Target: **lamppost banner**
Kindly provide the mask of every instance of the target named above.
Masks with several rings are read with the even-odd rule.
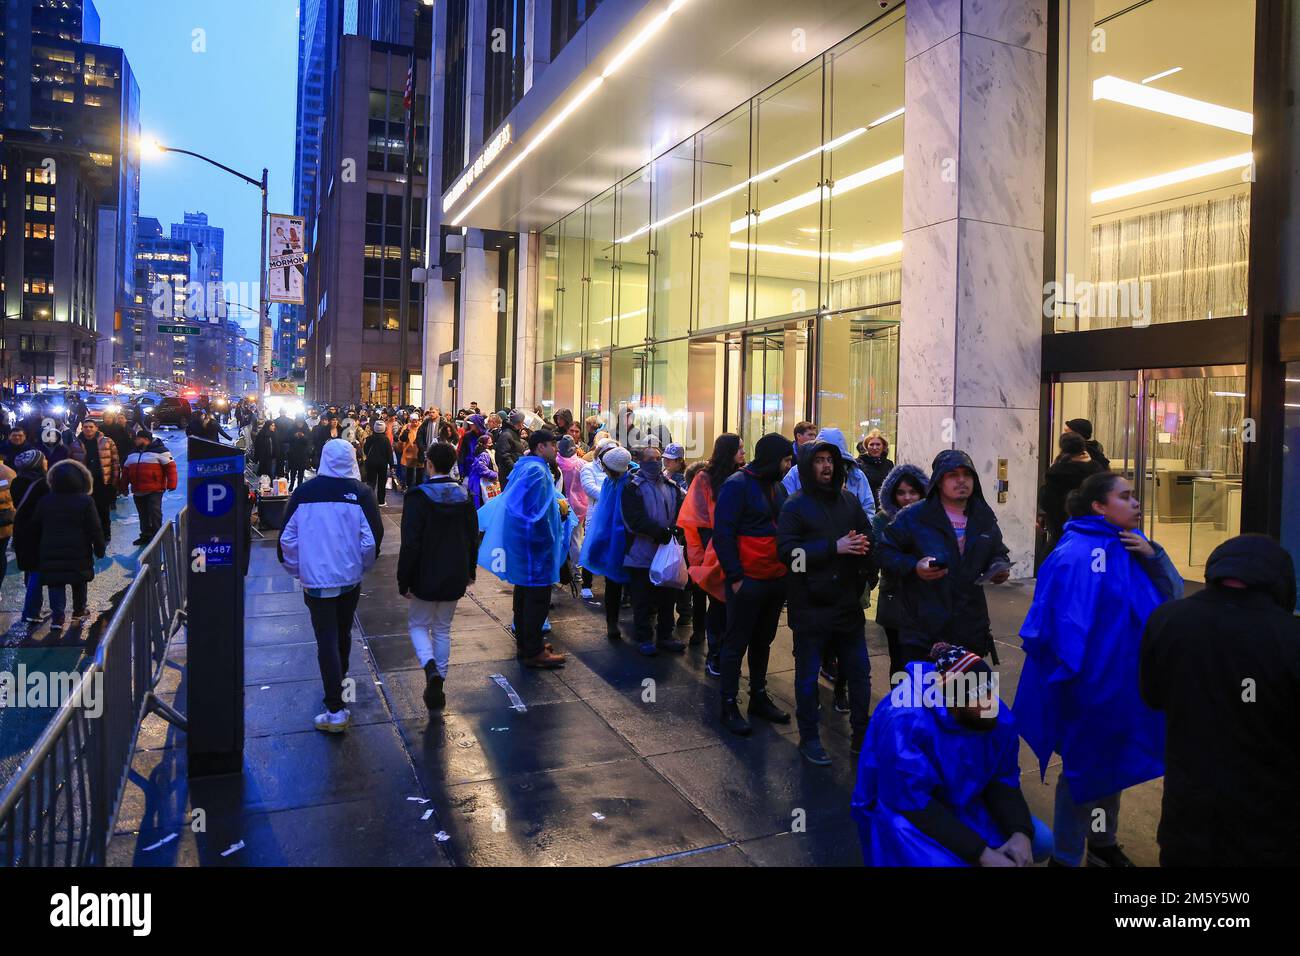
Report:
[[[307,259],[304,248],[304,217],[270,213],[269,218],[270,238],[268,252],[268,262],[267,297],[269,301],[293,304],[304,304],[304,266]]]

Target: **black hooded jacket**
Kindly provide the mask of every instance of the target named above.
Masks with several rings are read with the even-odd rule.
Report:
[[[1096,460],[1077,462],[1065,457],[1053,463],[1047,471],[1045,481],[1039,490],[1038,507],[1043,514],[1049,540],[1053,546],[1062,536],[1065,524],[1069,519],[1066,508],[1066,502],[1069,494],[1080,486],[1087,477],[1104,470]]]
[[[47,478],[50,491],[38,502],[33,519],[33,527],[38,539],[39,570],[42,584],[65,585],[91,581],[94,576],[94,559],[105,555],[105,540],[95,504],[91,496],[92,480],[86,467],[73,460],[65,460],[50,467]]]
[[[865,618],[859,600],[875,563],[870,552],[865,556],[839,554],[837,541],[853,530],[874,539],[871,524],[857,497],[844,490],[845,464],[837,446],[817,440],[804,446],[799,456],[800,489],[784,500],[778,520],[777,545],[780,558],[791,570],[786,579],[789,624],[796,630],[843,630],[862,626]],[[812,461],[816,452],[828,449],[835,464],[830,487],[818,485],[812,473]]]
[[[1295,568],[1288,552],[1267,536],[1240,535],[1216,547],[1206,563],[1206,588],[1193,595],[1161,605],[1150,616],[1143,636],[1140,659],[1140,690],[1147,705],[1166,714],[1167,728],[1162,814],[1157,834],[1162,865],[1228,866],[1295,865],[1300,858],[1300,620],[1293,615],[1296,598]],[[1223,579],[1235,579],[1249,586],[1245,589],[1224,586]]]
[[[928,657],[930,648],[938,641],[964,646],[983,656],[992,648],[989,617],[983,587],[975,582],[995,561],[1010,561],[994,512],[984,499],[978,475],[970,457],[961,450],[940,451],[932,465],[928,497],[901,510],[884,532],[876,548],[876,563],[899,579],[901,643],[916,657]],[[975,475],[973,493],[968,502],[965,551],[961,551],[939,495],[943,476],[959,467],[966,467]],[[923,581],[916,573],[916,563],[925,556],[948,561],[948,573],[936,581]]]
[[[786,493],[781,483],[783,460],[791,455],[790,441],[777,433],[763,435],[756,444],[754,460],[730,476],[718,491],[714,513],[713,546],[729,586],[746,578],[769,580],[785,576],[786,572],[777,553],[776,542],[777,520]]]

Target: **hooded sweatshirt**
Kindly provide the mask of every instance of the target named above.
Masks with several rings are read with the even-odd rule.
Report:
[[[869,520],[873,517],[876,510],[875,497],[869,481],[858,462],[850,453],[847,442],[841,430],[837,428],[823,428],[813,443],[827,443],[833,445],[840,455],[844,463],[844,487],[859,500]],[[800,488],[802,467],[794,467],[786,474],[783,483],[787,493],[791,494]]]
[[[975,465],[964,451],[948,449],[940,452],[933,461],[928,497],[903,509],[894,517],[877,544],[876,559],[881,568],[897,577],[901,602],[900,639],[903,645],[928,656],[929,649],[938,641],[967,647],[981,655],[988,653],[992,643],[987,605],[983,588],[975,582],[995,562],[1010,561],[994,513],[984,498]],[[943,506],[940,491],[943,476],[962,466],[974,474],[973,490],[965,510],[964,546],[959,544],[956,531]],[[948,561],[948,574],[934,581],[923,581],[916,573],[916,563],[926,556]]]
[[[1286,550],[1266,535],[1239,535],[1216,547],[1206,563],[1206,587],[1192,596],[1161,605],[1150,616],[1141,642],[1139,680],[1142,697],[1149,706],[1164,713],[1166,721],[1165,772],[1158,838],[1163,866],[1293,866],[1300,856],[1300,737],[1300,619],[1295,618],[1296,582],[1293,560]],[[1224,584],[1230,579],[1247,585],[1244,589]]]
[[[848,464],[834,443],[818,439],[805,445],[800,455],[801,488],[784,500],[778,520],[778,549],[781,559],[792,571],[787,577],[787,598],[791,628],[828,631],[861,627],[864,617],[859,599],[874,565],[870,552],[863,556],[838,554],[838,541],[852,530],[872,538],[871,525],[857,497],[843,488]],[[813,473],[813,458],[821,451],[831,452],[834,468],[829,486],[817,483]]]
[[[378,556],[383,530],[379,510],[372,490],[361,482],[354,447],[344,439],[331,439],[323,447],[317,476],[299,486],[290,497],[278,546],[280,560],[290,574],[299,579],[311,597],[333,597],[357,585]]]
[[[783,577],[788,569],[778,556],[776,539],[777,519],[786,494],[780,480],[782,462],[792,454],[789,440],[777,433],[763,435],[756,444],[753,460],[728,478],[719,490],[714,512],[714,532],[711,542],[729,586],[747,577],[758,580],[771,580]]]

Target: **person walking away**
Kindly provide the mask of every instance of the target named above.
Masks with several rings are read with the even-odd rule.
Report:
[[[310,463],[312,452],[310,439],[305,421],[295,425],[295,429],[289,443],[287,460],[289,487],[290,493],[304,482],[306,469]]]
[[[631,454],[611,440],[599,450],[595,459],[583,473],[583,486],[590,502],[587,514],[587,526],[579,560],[582,567],[605,579],[603,599],[608,640],[617,641],[622,638],[619,621],[624,587],[629,582],[629,573],[624,564],[627,551],[627,530],[623,518],[622,498],[627,491]]]
[[[879,541],[893,518],[904,508],[926,497],[929,481],[923,470],[916,465],[900,464],[892,468],[881,484],[880,506],[872,520],[875,540]],[[890,569],[881,569],[879,593],[876,608],[876,622],[885,632],[889,652],[891,685],[901,675],[906,659],[900,642],[901,606],[900,579]]]
[[[366,438],[361,451],[365,462],[365,481],[374,491],[378,504],[382,506],[385,502],[388,472],[394,460],[394,449],[385,430],[380,429],[373,432]]]
[[[479,564],[513,586],[513,630],[520,654],[526,667],[551,669],[563,666],[567,658],[544,643],[542,628],[549,610],[552,585],[559,580],[576,516],[568,512],[567,502],[557,495],[550,470],[550,459],[555,453],[555,444],[549,432],[539,431],[530,436],[533,452],[519,459],[514,472],[515,480],[479,510],[479,522],[483,535],[478,554]]]
[[[663,474],[660,449],[648,443],[639,450],[639,468],[622,496],[622,512],[627,535],[624,565],[627,570],[633,606],[634,630],[640,653],[651,657],[659,650],[677,653],[685,650],[686,645],[674,637],[674,613],[677,597],[676,589],[654,584],[650,578],[649,569],[659,547],[674,542],[677,515],[683,496],[678,486]]]
[[[1020,787],[1018,734],[1010,709],[998,698],[992,670],[982,658],[965,648],[940,642],[933,647],[934,662],[912,662],[890,695],[876,706],[859,759],[857,781],[851,800],[851,812],[858,825],[864,863],[869,866],[944,867],[1021,867],[1046,859],[1051,852],[1051,834],[1043,823],[1032,817]]]
[[[527,448],[519,433],[525,419],[524,412],[516,410],[511,412],[499,430],[495,443],[497,471],[503,488],[507,487],[510,475],[516,462],[525,454]]]
[[[2,585],[8,564],[8,548],[13,532],[15,513],[15,503],[12,494],[13,481],[17,478],[17,472],[0,462],[0,585]]]
[[[66,604],[65,587],[71,587],[73,606],[70,622],[76,628],[87,618],[88,584],[94,579],[94,561],[106,555],[105,542],[96,504],[92,497],[93,479],[89,470],[79,462],[70,459],[52,465],[46,478],[50,492],[40,499],[32,519],[33,530],[38,540],[38,570],[40,583],[47,588],[53,616],[50,627],[62,629]]]
[[[1117,841],[1121,791],[1164,774],[1165,719],[1142,701],[1139,689],[1139,651],[1144,626],[1158,606],[1183,594],[1183,580],[1164,551],[1141,534],[1141,511],[1135,490],[1124,477],[1108,472],[1090,476],[1071,496],[1065,534],[1040,568],[1032,603],[1020,631],[1026,656],[1013,705],[1019,731],[1039,760],[1043,775],[1054,752],[1061,755],[1061,774],[1055,787],[1054,865],[1079,866],[1086,857],[1088,866],[1132,867]]]
[[[905,661],[928,660],[931,647],[939,641],[967,647],[981,656],[994,656],[987,604],[982,582],[1000,584],[1009,579],[1011,566],[995,514],[984,498],[974,464],[964,450],[942,450],[932,462],[930,487],[925,499],[900,510],[875,546],[877,564],[899,581],[901,618],[900,641]]]
[[[40,623],[43,600],[43,587],[39,572],[39,529],[35,522],[36,507],[49,490],[46,474],[47,466],[45,457],[39,450],[29,449],[17,456],[16,477],[11,485],[14,502],[14,521],[12,539],[16,563],[20,571],[24,573],[25,595],[22,612],[23,621],[30,626]]]
[[[450,476],[455,460],[455,450],[442,444],[431,447],[426,466],[429,480],[403,501],[401,541],[397,569],[398,592],[409,602],[408,627],[415,654],[427,678],[422,700],[431,712],[446,705],[444,684],[448,673],[451,644],[451,628],[457,604],[476,575],[479,534],[477,511],[464,487]]]
[[[780,482],[790,466],[792,455],[790,440],[774,432],[758,439],[753,462],[741,468],[721,485],[714,513],[712,544],[725,576],[727,591],[727,623],[720,654],[721,721],[730,732],[746,736],[753,731],[737,705],[742,657],[748,657],[750,686],[748,714],[777,723],[789,723],[790,715],[775,705],[766,689],[767,666],[785,598],[785,565],[781,563],[776,546],[777,517],[785,496]]]
[[[852,752],[858,754],[867,726],[870,704],[870,666],[866,649],[865,617],[859,598],[874,568],[870,553],[873,537],[871,525],[857,498],[844,489],[846,464],[836,444],[818,440],[804,447],[800,457],[801,488],[784,501],[778,518],[777,545],[780,558],[790,570],[786,580],[789,624],[793,632],[796,710],[802,757],[811,764],[827,767],[832,761],[819,740],[818,680],[823,647],[836,655],[840,676],[846,683],[850,709]]]
[[[1085,446],[1090,456],[1099,466],[1099,471],[1110,471],[1110,461],[1105,455],[1103,448],[1098,441],[1093,440],[1093,426],[1090,420],[1081,418],[1069,420],[1065,424],[1065,429],[1079,434],[1085,441]]]
[[[1054,547],[1064,532],[1064,527],[1069,518],[1066,508],[1066,502],[1070,493],[1079,487],[1086,478],[1103,470],[1088,454],[1084,439],[1076,433],[1066,431],[1058,438],[1060,453],[1047,472],[1044,484],[1040,487],[1038,497],[1038,527],[1046,534],[1049,547]]]
[[[882,483],[894,466],[894,462],[888,458],[889,444],[879,429],[873,428],[864,439],[861,446],[863,450],[856,461],[867,479],[876,502],[879,503]]]
[[[304,602],[308,608],[317,645],[325,710],[314,718],[315,729],[340,734],[350,725],[350,712],[344,705],[342,680],[349,667],[352,623],[359,600],[361,579],[378,557],[383,535],[380,513],[372,491],[360,481],[354,449],[345,439],[331,439],[322,449],[318,475],[297,488],[289,498],[278,546],[279,559],[289,574],[301,582]]]
[[[99,433],[98,424],[90,419],[86,419],[81,426],[80,442],[84,451],[85,461],[93,480],[92,497],[97,510],[105,543],[111,542],[111,517],[118,493],[121,470],[120,461],[116,444],[106,436]]]
[[[128,457],[122,470],[121,487],[132,494],[139,520],[140,534],[133,542],[134,546],[147,545],[162,527],[162,503],[165,492],[177,488],[178,480],[177,469],[174,458],[163,442],[143,428],[135,436],[135,449]]]
[[[311,466],[314,471],[319,468],[321,455],[325,444],[329,441],[340,437],[336,416],[331,413],[327,412],[316,426],[311,430],[312,452]],[[256,449],[256,442],[253,447]]]
[[[1300,725],[1300,621],[1295,617],[1296,581],[1292,557],[1277,543],[1264,535],[1248,534],[1232,538],[1214,549],[1205,566],[1205,588],[1192,596],[1162,604],[1149,617],[1140,648],[1139,687],[1145,704],[1165,715],[1166,736],[1162,810],[1157,836],[1161,866],[1294,866],[1300,857],[1300,741],[1294,732]]]

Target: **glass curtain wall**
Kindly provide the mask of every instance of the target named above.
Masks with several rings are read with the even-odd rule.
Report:
[[[1058,205],[1057,288],[1049,291],[1043,308],[1059,333],[1243,315],[1246,308],[1253,120],[1254,0],[1150,0],[1136,5],[1129,0],[1073,0],[1062,7],[1061,130]]]
[[[536,403],[545,408],[581,404],[584,411],[613,414],[630,405],[643,427],[655,423],[687,447],[688,458],[706,457],[721,430],[742,431],[749,447],[766,430],[788,431],[803,416],[844,429],[852,443],[874,426],[894,437],[902,227],[903,12],[889,13],[660,156],[543,232]]]

